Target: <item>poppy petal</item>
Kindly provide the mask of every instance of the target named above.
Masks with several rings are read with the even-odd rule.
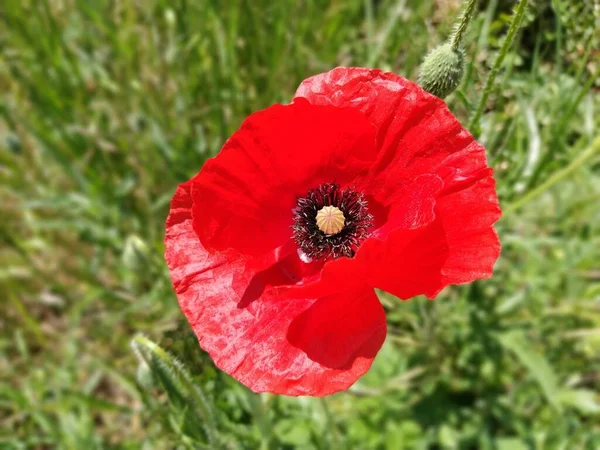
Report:
[[[337,270],[340,275],[354,272],[356,276],[366,277],[369,285],[389,292],[404,300],[417,295],[425,295],[433,299],[446,285],[467,283],[477,279],[488,278],[492,275],[493,266],[500,254],[501,247],[493,225],[500,218],[500,210],[495,191],[495,181],[488,175],[454,191],[450,189],[436,199],[434,209],[428,215],[429,205],[415,215],[422,217],[421,226],[410,229],[402,228],[390,232],[385,240],[371,239],[364,242],[354,258],[328,264],[323,275],[324,280],[331,276],[328,271]]]
[[[345,281],[348,286],[356,280],[361,280],[370,286],[384,290],[402,299],[408,299],[418,295],[435,296],[441,289],[443,282],[442,270],[448,257],[448,245],[440,220],[435,220],[426,226],[412,229],[398,229],[388,234],[384,240],[373,238],[369,239],[362,244],[354,258],[341,258],[327,263],[324,267],[320,283],[309,284],[296,289],[296,295],[302,294],[309,295],[314,292],[322,292],[331,284]]]
[[[423,174],[434,173],[441,167],[446,157],[464,149],[474,142],[473,138],[460,124],[442,100],[426,92],[414,83],[395,74],[374,69],[337,67],[329,72],[313,76],[303,81],[295,94],[295,98],[305,98],[315,105],[328,105],[359,110],[372,123],[376,130],[377,144],[379,148],[377,160],[373,163],[366,188],[379,202],[393,206],[398,203],[392,201],[395,192]]]
[[[500,218],[501,213],[495,190],[495,180],[489,176],[476,181],[469,187],[438,198],[436,205],[436,211],[441,220],[449,248],[448,257],[443,268],[443,284],[458,284],[471,282],[475,279],[488,278],[492,275],[493,267],[501,252],[501,248],[498,236],[492,225]]]
[[[464,283],[490,276],[495,262],[500,253],[500,245],[493,224],[501,217],[491,169],[487,166],[485,150],[460,124],[442,100],[423,91],[419,86],[397,75],[376,70],[340,67],[307,79],[297,88],[296,97],[305,98],[313,104],[353,108],[364,114],[377,130],[378,157],[361,186],[373,199],[376,228],[372,236],[385,242],[370,239],[364,242],[353,261],[332,262],[325,267],[324,272],[342,270],[366,271],[371,285],[387,290],[404,299],[421,293],[433,297],[448,284]]]
[[[193,203],[191,193],[193,181],[179,186],[172,201],[165,240],[167,261],[180,306],[197,336],[201,347],[209,353],[217,366],[257,392],[265,391],[290,395],[309,395],[320,396],[346,389],[368,370],[386,335],[385,313],[372,289],[356,285],[349,289],[330,289],[325,294],[307,298],[278,298],[264,291],[250,303],[245,303],[239,293],[248,285],[247,277],[238,275],[248,272],[248,258],[230,251],[212,254],[206,251],[194,231],[192,215]]]
[[[302,98],[289,105],[275,105],[249,116],[238,131],[228,140],[219,154],[206,162],[192,185],[194,227],[205,248],[212,252],[230,249],[249,255],[259,255],[282,245],[291,237],[292,212],[298,197],[306,195],[308,189],[313,188],[324,182],[350,183],[360,174],[366,172],[376,156],[375,130],[361,114],[354,110],[312,105]]]

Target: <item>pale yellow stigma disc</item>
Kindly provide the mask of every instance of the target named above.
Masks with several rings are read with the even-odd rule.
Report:
[[[320,210],[319,210],[316,216],[316,222],[319,229],[324,233],[329,236],[337,234],[344,228],[345,222],[345,218],[343,212],[339,208],[332,206],[325,206]]]

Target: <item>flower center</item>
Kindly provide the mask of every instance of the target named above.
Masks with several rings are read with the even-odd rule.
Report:
[[[345,217],[342,211],[338,208],[334,206],[325,206],[319,210],[316,216],[316,224],[319,229],[328,236],[331,236],[339,233],[344,227],[345,221]]]
[[[293,238],[300,249],[309,259],[323,259],[345,257],[353,257],[361,243],[368,237],[369,230],[373,224],[373,216],[369,214],[367,202],[363,193],[351,188],[342,189],[336,183],[324,183],[316,188],[308,191],[306,196],[298,199],[294,212]]]

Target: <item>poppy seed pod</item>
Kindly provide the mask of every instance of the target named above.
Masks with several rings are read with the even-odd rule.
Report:
[[[464,52],[462,48],[454,48],[450,42],[446,42],[432,50],[424,59],[420,69],[418,83],[428,92],[440,98],[444,98],[454,91],[458,86],[462,78],[464,71]]]

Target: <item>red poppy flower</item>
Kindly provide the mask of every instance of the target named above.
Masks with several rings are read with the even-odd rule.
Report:
[[[181,308],[198,337],[200,346],[210,354],[217,366],[257,392],[265,391],[291,395],[325,395],[348,388],[369,368],[386,335],[385,313],[373,290],[378,287],[404,299],[423,294],[432,298],[446,286],[489,277],[501,249],[492,224],[501,216],[491,169],[487,166],[484,148],[462,127],[441,100],[423,91],[419,86],[395,74],[360,68],[338,68],[303,81],[290,105],[273,105],[248,117],[215,158],[208,160],[196,176],[179,186],[172,201],[166,232],[166,258]]]

